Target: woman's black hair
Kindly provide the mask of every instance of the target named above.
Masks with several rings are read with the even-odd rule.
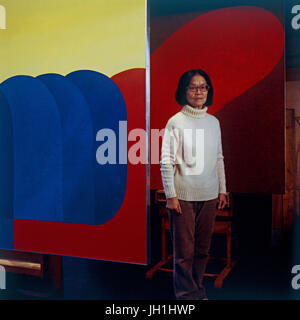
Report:
[[[208,106],[212,105],[213,99],[213,87],[210,79],[207,73],[200,69],[194,69],[186,72],[180,77],[177,89],[175,94],[175,98],[179,105],[183,106],[187,104],[188,104],[188,102],[186,98],[186,93],[187,87],[188,87],[193,76],[198,75],[203,76],[210,88],[207,95],[207,99],[204,105]]]

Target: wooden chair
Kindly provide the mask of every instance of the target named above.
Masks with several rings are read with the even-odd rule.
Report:
[[[227,199],[228,205],[222,210],[217,210],[217,212],[214,230],[214,234],[222,234],[226,236],[226,257],[219,259],[224,263],[225,261],[225,267],[218,273],[205,273],[205,277],[216,277],[214,284],[214,288],[222,288],[225,277],[229,274],[236,262],[232,260],[231,247],[231,236],[232,214],[232,210],[233,206],[231,194],[227,194]],[[155,202],[159,207],[158,211],[161,218],[161,224],[162,222],[161,231],[161,241],[162,255],[161,260],[146,273],[146,278],[151,279],[156,271],[160,270],[167,272],[172,273],[173,271],[172,261],[173,255],[168,252],[167,237],[167,232],[170,232],[170,225],[168,215],[168,211],[165,206],[166,204],[166,200],[165,195],[163,190],[157,190],[155,194]],[[210,257],[210,260],[215,260],[218,258]]]

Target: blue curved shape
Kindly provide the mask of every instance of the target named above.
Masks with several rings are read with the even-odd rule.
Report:
[[[92,166],[94,157],[94,137],[91,117],[88,105],[80,90],[68,79],[58,74],[47,74],[36,77],[45,84],[55,99],[61,119],[63,148],[63,208],[64,222],[84,224],[95,224],[94,195],[94,174]]]
[[[127,164],[118,164],[119,154],[118,138],[119,134],[119,121],[127,121],[127,116],[126,105],[122,94],[117,85],[109,78],[103,74],[94,71],[84,70],[69,73],[66,77],[72,81],[82,92],[89,106],[93,121],[94,145],[94,158],[95,186],[95,211],[96,223],[103,224],[112,219],[116,214],[120,208],[125,197],[127,178]],[[116,136],[116,158],[117,164],[112,164],[108,163],[100,165],[96,160],[96,151],[101,143],[96,141],[96,136],[98,131],[106,128],[114,131]]]
[[[13,132],[12,119],[9,106],[7,101],[0,91],[0,248],[10,249],[14,249],[14,238],[13,215],[13,169],[14,165],[13,156]]]
[[[41,81],[29,76],[16,76],[4,81],[0,86],[0,90],[5,96],[11,110],[13,124],[14,148],[14,218],[19,219],[25,219],[63,222],[62,201],[62,139],[60,118],[55,100],[47,88]]]

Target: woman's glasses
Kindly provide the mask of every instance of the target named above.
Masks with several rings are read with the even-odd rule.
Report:
[[[211,87],[207,84],[204,84],[200,86],[194,86],[192,85],[187,87],[188,90],[194,93],[195,92],[196,92],[199,88],[201,92],[207,92],[210,88]]]

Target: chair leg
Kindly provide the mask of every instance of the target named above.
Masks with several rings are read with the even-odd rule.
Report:
[[[231,227],[229,224],[228,228],[227,237],[227,260],[226,267],[230,267],[232,262],[231,261]]]
[[[231,249],[231,225],[228,226],[227,235],[227,246],[226,250],[227,254],[226,261],[226,266],[217,277],[214,283],[214,287],[217,288],[222,288],[224,279],[230,272],[235,264],[235,262],[232,262]]]

